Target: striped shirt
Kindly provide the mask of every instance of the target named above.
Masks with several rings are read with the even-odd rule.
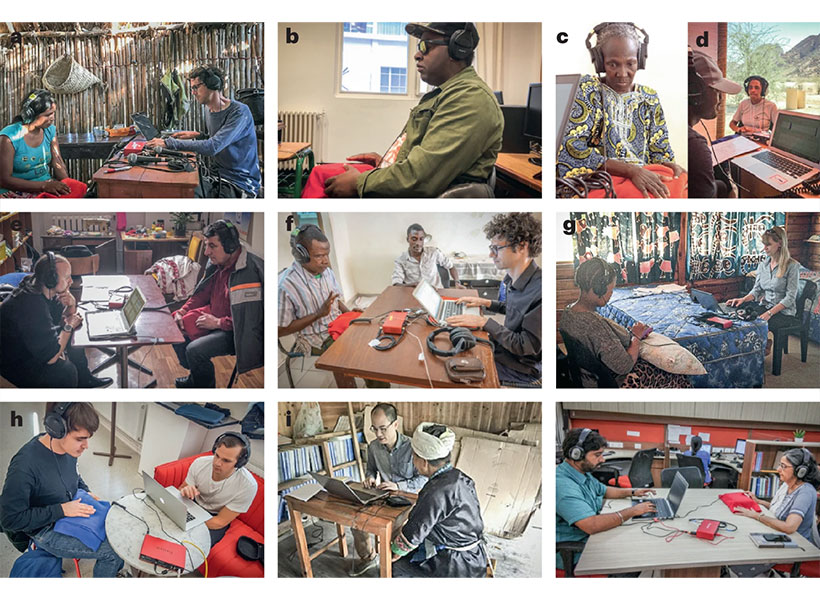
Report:
[[[441,278],[437,268],[439,265],[447,269],[453,268],[453,262],[439,248],[429,246],[423,248],[420,260],[414,258],[407,252],[402,253],[394,262],[394,268],[391,284],[414,284],[419,282],[423,279],[429,283],[435,288],[442,288]]]
[[[281,273],[278,284],[278,307],[279,313],[278,326],[287,327],[294,321],[316,313],[331,293],[337,293],[342,298],[342,291],[331,268],[326,269],[319,275],[314,275],[305,270],[302,265],[294,261],[291,266]],[[328,315],[313,322],[298,333],[313,347],[320,348],[328,335],[328,325],[341,314],[338,303],[334,302]]]

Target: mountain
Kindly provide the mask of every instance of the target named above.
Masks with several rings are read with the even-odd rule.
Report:
[[[783,55],[783,61],[786,68],[785,75],[802,78],[820,78],[820,34],[808,36]]]

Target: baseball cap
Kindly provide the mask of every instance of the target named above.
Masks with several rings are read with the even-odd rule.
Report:
[[[730,94],[738,94],[742,89],[741,85],[724,77],[720,69],[711,57],[699,50],[693,50],[693,55],[695,71],[708,86],[725,93]]]
[[[479,35],[473,22],[461,22],[449,23],[438,22],[434,23],[408,23],[405,27],[405,31],[414,38],[421,38],[425,32],[429,32],[444,36],[448,38],[454,33],[459,30],[467,30],[471,32],[474,43],[473,48],[477,47],[479,40]]]

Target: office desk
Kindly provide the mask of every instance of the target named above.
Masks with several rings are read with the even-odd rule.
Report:
[[[689,518],[708,518],[730,522],[738,527],[737,532],[727,533],[733,537],[715,545],[688,535],[681,536],[668,543],[661,537],[653,537],[642,532],[640,523],[632,526],[633,520],[622,526],[590,536],[575,570],[575,575],[623,573],[651,569],[659,569],[664,577],[719,577],[721,565],[737,565],[761,563],[784,563],[812,561],[820,558],[820,550],[799,534],[790,534],[800,547],[792,549],[783,548],[765,549],[756,547],[749,537],[750,533],[775,533],[777,532],[753,519],[734,514],[719,500],[711,506],[695,510],[685,518],[663,521],[669,526],[693,532],[697,527]],[[721,494],[732,490],[690,489],[686,493],[678,512],[681,516],[699,506],[709,504]],[[607,500],[602,513],[614,512],[632,505],[630,499]],[[658,489],[658,497],[666,497],[669,489]],[[763,508],[764,514],[772,515],[768,509]]]
[[[171,316],[167,308],[160,311],[143,310],[135,324],[136,336],[105,340],[89,340],[85,320],[74,333],[72,346],[86,348],[115,349],[120,383],[120,387],[128,388],[128,380],[129,352],[146,345],[153,345],[158,337],[157,344],[171,344],[184,342],[184,337]],[[146,299],[146,308],[165,305],[165,300],[153,277],[142,275],[128,275],[131,287],[138,287]],[[144,387],[152,387],[156,385],[156,380],[152,380]],[[87,312],[81,312],[84,318]]]
[[[499,153],[496,160],[497,190],[507,188],[516,197],[542,197],[542,179],[537,179],[533,176],[541,171],[541,167],[533,164],[528,160],[532,155],[528,153]]]
[[[737,455],[723,453],[721,458],[711,457],[711,465],[719,465],[728,468],[737,472],[737,473],[741,473],[743,468],[743,461],[741,456],[736,462],[731,458]]]
[[[98,274],[103,275],[116,274],[116,252],[115,235],[112,233],[101,235],[80,234],[71,236],[59,235],[42,235],[41,239],[43,252],[49,250],[57,252],[65,246],[80,245],[88,246],[92,253],[100,255],[100,263]]]
[[[163,575],[161,567],[155,570],[153,565],[140,559],[140,550],[147,531],[144,524],[118,507],[112,505],[106,517],[105,528],[108,541],[112,548],[132,570],[150,575],[174,577],[178,574],[174,570]],[[207,526],[203,523],[187,531],[183,531],[149,499],[142,501],[146,493],[124,495],[116,501],[125,506],[130,512],[146,521],[151,535],[172,542],[176,541],[164,533],[163,529],[179,542],[189,540],[198,546],[207,557],[210,551],[210,535]],[[194,571],[204,562],[204,558],[197,549],[189,544],[182,544],[186,549],[186,571]]]
[[[376,535],[380,566],[380,578],[392,578],[392,554],[390,550],[390,541],[394,533],[406,520],[413,506],[393,507],[378,502],[368,506],[357,505],[345,499],[329,496],[328,492],[322,491],[306,502],[296,499],[289,495],[285,496],[303,575],[307,577],[313,577],[311,561],[338,543],[341,557],[346,557],[348,552],[344,527],[348,527]],[[336,523],[337,537],[310,555],[302,521],[302,514],[311,516]],[[409,492],[392,492],[415,502],[417,495]]]
[[[179,171],[181,172],[161,171],[153,168],[149,169],[139,166],[134,166],[129,170],[108,173],[104,172],[111,167],[105,166],[97,170],[92,177],[98,186],[98,196],[102,198],[193,198],[195,190],[199,183],[199,178],[197,170],[191,172]]]
[[[185,255],[187,251],[187,246],[190,240],[190,236],[184,237],[175,237],[171,235],[164,238],[156,238],[152,236],[128,236],[123,230],[120,234],[123,245],[124,268],[126,273],[142,274],[161,258],[177,255]],[[137,244],[142,242],[150,245],[150,250],[139,250]]]
[[[458,356],[478,357],[484,365],[486,376],[484,381],[474,386],[452,382],[447,376],[444,365],[446,358],[433,355],[426,346],[426,338],[434,329],[421,317],[408,326],[404,339],[395,347],[386,351],[378,351],[367,344],[378,335],[379,319],[367,324],[353,324],[317,359],[316,368],[332,371],[339,382],[339,375],[345,375],[420,387],[430,387],[423,362],[418,360],[419,353],[423,350],[433,387],[500,387],[491,348],[485,344],[478,344],[472,349]],[[389,311],[421,307],[412,295],[413,287],[391,286],[386,288],[364,313],[362,317],[376,316]],[[477,296],[476,290],[466,289],[448,289],[439,291],[450,297]],[[437,345],[443,349],[451,348],[447,335],[443,333],[436,337]],[[488,338],[488,334],[483,331],[474,331],[477,337]],[[421,344],[413,337],[411,333],[418,337]]]
[[[738,190],[740,198],[762,198],[780,196],[780,192],[741,167],[738,167],[734,162],[730,161],[730,166],[732,177],[740,186]],[[816,194],[800,193],[799,196],[806,198],[811,198],[815,199],[820,198],[820,195]],[[759,147],[765,149],[769,147],[766,143],[754,141]],[[754,150],[743,154],[733,158],[739,158],[757,150]]]
[[[628,328],[638,321],[653,327],[654,331],[671,338],[694,354],[708,371],[705,375],[689,377],[695,387],[761,387],[764,379],[764,354],[768,330],[766,322],[759,319],[751,322],[735,321],[730,329],[725,330],[696,322],[693,317],[705,311],[685,293],[651,295],[642,297],[633,295],[633,288],[616,288],[608,304],[598,309],[598,313]]]

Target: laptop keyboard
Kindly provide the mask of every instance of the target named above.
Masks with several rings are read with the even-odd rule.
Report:
[[[440,320],[445,320],[449,317],[455,315],[459,315],[463,314],[464,306],[463,304],[457,304],[454,302],[445,302],[443,309]]]
[[[796,178],[800,177],[811,171],[811,169],[802,164],[769,151],[766,151],[752,155],[753,157],[770,166],[788,174]]]

